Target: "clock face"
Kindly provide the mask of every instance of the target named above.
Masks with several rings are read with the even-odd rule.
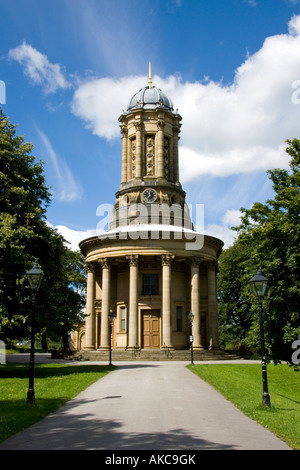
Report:
[[[157,198],[157,193],[154,189],[150,188],[146,189],[145,189],[143,193],[143,198],[144,202],[153,203]]]

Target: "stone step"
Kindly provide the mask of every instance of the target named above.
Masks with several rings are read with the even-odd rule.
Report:
[[[150,361],[166,361],[170,360],[177,361],[191,361],[191,350],[148,350],[124,351],[112,350],[111,355],[113,361],[133,361],[137,360]],[[240,356],[218,349],[219,350],[209,350],[193,351],[193,361],[232,360],[240,359]],[[96,361],[105,361],[109,360],[109,351],[78,351],[67,357],[71,360]]]

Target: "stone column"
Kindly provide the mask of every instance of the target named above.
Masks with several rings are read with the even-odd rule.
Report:
[[[99,261],[102,266],[102,297],[101,320],[101,326],[100,349],[106,350],[109,349],[110,343],[110,327],[109,322],[110,300],[110,261],[108,258],[104,258],[99,260]]]
[[[191,310],[194,316],[192,325],[193,345],[193,349],[201,349],[203,348],[202,344],[202,340],[200,332],[201,321],[200,318],[200,288],[199,269],[199,265],[202,258],[196,257],[191,258]]]
[[[173,182],[175,182],[174,175],[174,156],[173,158],[174,150],[174,138],[172,137],[170,138],[169,149],[169,180]]]
[[[94,306],[95,294],[95,275],[94,266],[90,263],[86,263],[87,282],[86,305],[85,335],[85,348],[90,350],[95,349],[95,310]]]
[[[127,256],[130,268],[129,293],[129,316],[128,339],[128,348],[133,349],[138,348],[138,255]]]
[[[141,178],[142,176],[142,123],[140,122],[135,122],[136,134],[136,178]]]
[[[180,129],[180,125],[173,127],[173,167],[174,181],[175,183],[179,183],[179,164],[178,149],[179,135]]]
[[[162,327],[163,331],[162,348],[173,348],[172,343],[172,338],[171,315],[171,267],[172,259],[175,257],[171,255],[162,255],[161,259],[162,261]]]
[[[165,125],[163,121],[159,120],[157,122],[158,130],[158,134],[157,132],[158,138],[157,150],[158,162],[158,172],[157,174],[158,178],[163,178],[164,176],[164,134],[163,130]]]
[[[212,261],[207,264],[207,271],[208,293],[208,323],[209,345],[209,349],[218,348],[219,346],[218,323],[217,300],[216,275],[217,261]]]
[[[127,138],[128,132],[126,126],[122,125],[121,127],[122,141],[122,176],[121,183],[123,183],[127,182],[127,158],[128,160],[127,151]]]

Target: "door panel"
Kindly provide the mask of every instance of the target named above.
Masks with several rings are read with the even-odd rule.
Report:
[[[142,313],[143,324],[142,347],[146,349],[160,349],[160,310],[143,310]]]

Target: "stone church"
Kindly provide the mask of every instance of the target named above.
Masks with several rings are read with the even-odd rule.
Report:
[[[189,349],[191,339],[194,350],[219,348],[216,282],[217,261],[223,246],[222,240],[195,231],[180,180],[178,156],[178,144],[182,118],[174,108],[171,100],[162,90],[152,85],[151,70],[148,84],[132,96],[126,109],[119,118],[122,140],[122,158],[121,183],[117,192],[108,230],[80,242],[80,248],[86,260],[87,283],[85,324],[76,332],[72,333],[73,348],[79,350],[130,350],[134,351],[153,350],[180,350]]]

